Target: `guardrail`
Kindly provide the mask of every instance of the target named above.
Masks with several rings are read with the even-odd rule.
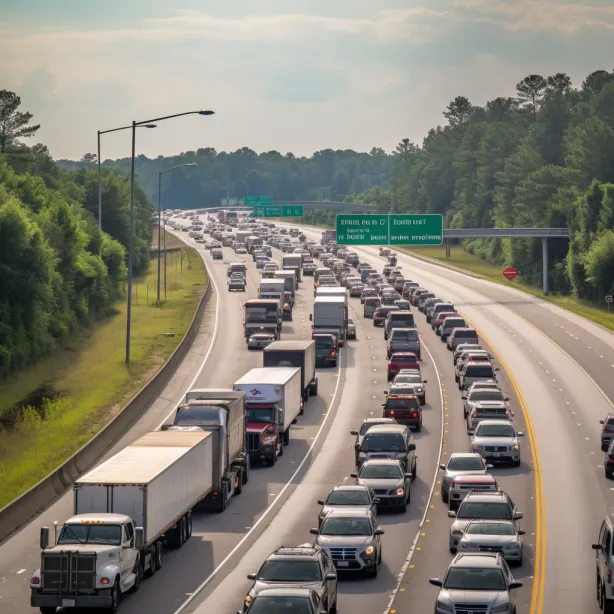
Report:
[[[203,254],[198,251],[207,272],[207,286],[183,339],[168,359],[153,377],[101,431],[60,466],[19,497],[0,509],[0,543],[4,541],[38,514],[52,504],[69,489],[78,477],[95,465],[145,412],[160,395],[170,381],[189,350],[198,333],[206,307],[213,291]]]

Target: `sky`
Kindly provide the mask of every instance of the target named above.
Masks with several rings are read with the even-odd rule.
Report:
[[[138,131],[137,152],[152,157],[211,147],[226,152],[247,146],[259,152],[272,150],[304,156],[325,148],[367,151],[376,146],[391,152],[403,137],[419,144],[430,128],[446,122],[442,115],[448,103],[460,94],[478,106],[497,96],[514,96],[516,83],[529,74],[567,73],[578,87],[590,71],[614,68],[614,1],[608,0],[565,2],[557,0],[109,0],[98,2],[77,0],[0,0],[0,88],[15,91],[41,128],[32,142],[45,142],[54,158],[80,159],[85,152],[96,152],[96,132],[171,114],[204,109],[216,111],[212,117],[191,116],[160,122],[156,129]],[[130,135],[127,131],[102,136],[102,159],[123,158],[130,154]]]

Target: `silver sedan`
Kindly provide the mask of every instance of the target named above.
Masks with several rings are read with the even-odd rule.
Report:
[[[521,566],[523,559],[523,543],[521,537],[525,532],[518,529],[513,521],[493,520],[473,520],[467,526],[459,545],[459,552],[501,552],[506,561]]]

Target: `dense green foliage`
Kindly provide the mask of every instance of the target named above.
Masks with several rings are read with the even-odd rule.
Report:
[[[546,78],[532,74],[517,85],[517,98],[496,98],[481,107],[473,106],[465,97],[457,97],[443,113],[449,124],[430,130],[420,148],[406,139],[397,146],[395,171],[389,189],[382,192],[377,188],[348,196],[348,201],[375,204],[382,211],[442,213],[447,227],[570,227],[571,242],[551,240],[551,285],[554,290],[600,301],[614,290],[614,114],[614,74],[599,70],[588,76],[579,89],[574,89],[567,75],[559,74]],[[541,279],[541,245],[536,240],[469,240],[464,247],[487,260],[518,267],[525,282],[539,284]]]
[[[150,159],[145,156],[138,156],[135,166],[140,182],[149,198],[158,203],[158,172],[180,164],[197,163],[196,167],[181,168],[162,177],[162,205],[171,208],[196,208],[219,205],[222,198],[226,198],[226,187],[230,197],[242,198],[245,194],[273,196],[277,201],[318,200],[343,201],[348,194],[362,191],[374,185],[384,184],[394,166],[394,158],[376,146],[368,153],[360,153],[350,150],[321,150],[306,158],[272,151],[259,154],[246,147],[231,153],[219,152],[212,148],[203,148],[173,156]],[[64,168],[74,168],[92,165],[96,155],[86,154],[80,162],[61,160],[57,162]],[[130,158],[116,160],[105,160],[101,166],[129,172]]]
[[[57,347],[77,325],[86,325],[112,311],[116,301],[123,296],[129,228],[129,183],[126,177],[116,172],[105,171],[102,184],[106,233],[100,231],[97,221],[97,175],[91,168],[66,173],[53,161],[46,147],[40,143],[29,148],[19,142],[17,138],[31,135],[36,126],[28,126],[31,114],[18,112],[19,98],[0,91],[0,130],[4,130],[4,154],[0,154],[0,381],[11,372],[34,362]],[[152,226],[151,205],[139,187],[136,191],[135,222],[135,273],[144,272],[148,268]]]

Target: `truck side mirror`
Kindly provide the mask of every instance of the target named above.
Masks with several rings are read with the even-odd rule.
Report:
[[[41,527],[40,532],[40,547],[43,551],[49,547],[49,527]]]
[[[135,532],[134,545],[135,549],[140,550],[143,548],[144,544],[144,531],[143,527],[137,527],[135,528]]]

